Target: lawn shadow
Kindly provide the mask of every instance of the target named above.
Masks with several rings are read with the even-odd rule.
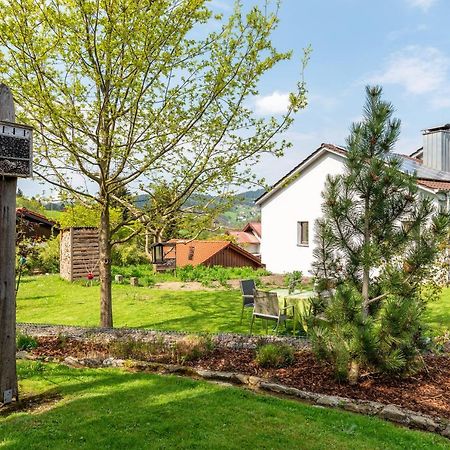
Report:
[[[0,423],[0,445],[3,449],[80,448],[104,449],[181,448],[246,448],[299,448],[320,449],[332,447],[341,449],[368,448],[417,448],[420,442],[420,448],[445,448],[441,438],[399,428],[377,419],[359,416],[334,410],[320,409],[298,403],[255,394],[251,392],[177,377],[106,370],[88,371],[84,377],[77,370],[62,368],[60,375],[67,377],[73,374],[81,377],[60,388],[65,398],[51,409],[31,414],[12,415]]]

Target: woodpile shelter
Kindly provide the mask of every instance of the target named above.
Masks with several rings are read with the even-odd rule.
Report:
[[[16,208],[16,224],[17,236],[19,240],[22,239],[27,238],[35,240],[46,240],[53,236],[57,235],[58,229],[55,222],[41,214],[30,210],[24,207]]]
[[[195,266],[199,265],[212,266],[235,267],[244,267],[261,268],[262,266],[260,259],[232,242],[227,241],[187,240],[173,240],[166,242],[152,245],[152,261],[158,271],[168,270],[183,267],[190,265]]]
[[[99,278],[99,258],[98,229],[93,227],[72,227],[61,231],[60,260],[60,276],[65,279],[71,282],[78,279],[88,279],[91,274],[94,278]]]

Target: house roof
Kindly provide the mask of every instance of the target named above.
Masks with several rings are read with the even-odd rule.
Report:
[[[233,236],[238,244],[259,244],[260,240],[258,238],[255,234],[248,232],[235,230],[231,230],[227,233],[231,236]]]
[[[396,152],[394,155],[402,159],[402,166],[401,170],[408,173],[415,173],[419,187],[434,191],[446,191],[450,190],[450,173],[426,167],[421,159],[414,157],[419,156],[422,149],[419,149],[411,155],[397,154]],[[255,200],[255,203],[259,205],[269,198],[274,194],[288,185],[290,180],[326,152],[330,152],[341,156],[345,158],[348,152],[345,148],[332,144],[322,143],[320,147],[318,148],[273,185],[268,191]]]
[[[53,221],[41,214],[30,210],[24,207],[19,207],[21,208],[16,208],[16,216],[31,221],[36,222],[52,227],[56,225],[56,222]]]
[[[261,233],[261,223],[259,222],[250,222],[241,230],[244,232],[252,232],[252,230],[254,234],[260,238],[262,234]]]
[[[343,147],[337,146],[333,144],[322,143],[316,150],[309,155],[290,171],[280,179],[267,191],[254,201],[258,205],[262,203],[269,198],[278,191],[286,186],[291,178],[297,175],[301,170],[305,168],[317,159],[324,153],[329,152],[345,157],[347,152]]]
[[[261,260],[250,253],[233,243],[228,241],[184,240],[176,240],[176,263],[177,267],[182,267],[187,265],[191,265],[195,266],[206,262],[219,252],[227,248],[240,254],[255,263],[261,265]]]

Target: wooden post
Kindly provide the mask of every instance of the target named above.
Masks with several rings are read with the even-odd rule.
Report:
[[[16,309],[15,286],[15,268],[16,220],[16,200],[17,178],[0,175],[0,403],[10,403],[14,398],[18,401],[18,388],[16,368]],[[8,87],[0,83],[0,120],[15,123],[15,114],[13,97]]]

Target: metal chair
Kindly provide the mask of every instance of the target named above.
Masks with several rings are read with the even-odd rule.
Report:
[[[243,316],[244,312],[244,308],[249,307],[254,307],[254,293],[256,286],[254,280],[240,280],[240,287],[242,295],[242,306],[240,323],[242,324]]]
[[[266,321],[271,320],[278,322],[275,329],[276,331],[281,323],[286,323],[286,321],[289,317],[286,313],[287,309],[292,309],[292,315],[295,316],[294,311],[294,305],[291,305],[280,308],[277,294],[273,292],[260,291],[256,290],[254,292],[254,307],[250,329],[250,335],[252,334],[254,319],[257,318],[265,319]],[[295,319],[294,317],[293,332],[295,335]],[[267,321],[266,323],[266,334],[267,332]]]

